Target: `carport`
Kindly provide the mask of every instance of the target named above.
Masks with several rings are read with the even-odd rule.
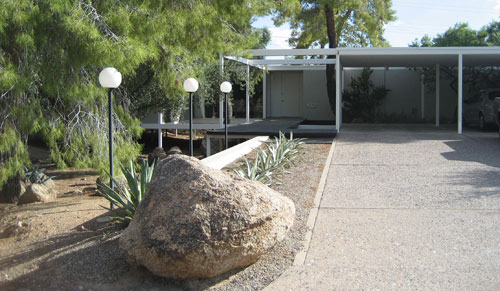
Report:
[[[324,49],[249,50],[249,54],[253,57],[247,59],[243,58],[225,57],[226,58],[238,61],[248,66],[255,66],[269,71],[276,70],[296,70],[300,68],[309,70],[323,68],[328,64],[336,64],[336,106],[335,121],[337,132],[342,128],[342,93],[344,85],[344,68],[379,67],[423,67],[436,66],[436,105],[436,126],[439,126],[440,98],[440,81],[439,70],[440,66],[453,66],[458,68],[457,116],[462,117],[463,91],[463,66],[500,66],[500,47],[450,47],[444,48],[426,47],[424,48],[348,48]],[[462,118],[457,118],[457,133],[462,134]],[[247,117],[249,110],[249,97],[247,92]],[[264,107],[263,117],[266,118],[266,108]],[[327,59],[327,56],[335,56],[335,59]],[[266,90],[264,89],[264,100],[266,100]],[[280,56],[284,59],[275,59]],[[263,87],[267,86],[264,81]],[[260,59],[251,59],[255,57]]]

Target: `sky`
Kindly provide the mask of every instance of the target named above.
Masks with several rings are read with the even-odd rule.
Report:
[[[386,25],[384,36],[393,47],[406,47],[416,38],[420,40],[426,34],[432,37],[444,32],[449,28],[460,22],[468,23],[472,28],[477,30],[495,20],[500,21],[500,0],[392,0],[393,8],[396,12],[397,20]],[[275,27],[270,17],[258,18],[254,25],[256,27],[266,27],[271,31],[272,35],[271,43],[266,47],[269,49],[276,49],[289,48],[287,41],[290,35],[291,31],[288,25],[283,25],[279,27]]]

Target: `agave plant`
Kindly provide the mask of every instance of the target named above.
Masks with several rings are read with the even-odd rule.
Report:
[[[31,168],[23,167],[24,173],[24,181],[25,183],[38,184],[43,184],[47,181],[55,177],[56,176],[49,176],[45,175],[46,168],[29,167]]]
[[[135,166],[131,159],[127,170],[123,165],[120,166],[121,170],[127,181],[127,186],[121,186],[113,177],[114,184],[116,185],[115,189],[111,189],[108,185],[102,184],[98,185],[99,193],[113,205],[124,211],[114,218],[129,222],[133,217],[138,206],[143,198],[147,188],[151,181],[152,176],[156,167],[156,161],[149,165],[147,160],[143,160],[142,165],[142,169],[137,177]],[[112,209],[104,207],[109,210]]]
[[[240,176],[253,180],[259,181],[267,185],[270,185],[279,181],[276,176],[276,172],[284,173],[286,168],[293,164],[297,155],[299,154],[299,146],[304,143],[304,139],[294,139],[292,133],[289,140],[281,131],[278,137],[276,137],[270,143],[266,144],[265,149],[260,149],[257,153],[254,159],[251,161],[244,157],[244,163],[240,168],[230,169]]]

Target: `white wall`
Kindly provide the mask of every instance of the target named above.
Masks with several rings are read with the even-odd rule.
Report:
[[[326,78],[326,72],[323,70],[316,70],[314,71],[304,71],[303,76],[303,83],[304,117],[310,120],[334,120],[334,115],[332,112],[327,93]]]
[[[390,91],[379,109],[381,113],[389,115],[403,115],[410,119],[421,120],[421,99],[420,72],[406,68],[389,68],[389,71],[382,68],[373,68],[372,80],[376,86],[384,85]],[[327,95],[326,80],[326,74],[324,70],[305,70],[303,73],[302,97],[303,115],[297,117],[304,117],[311,120],[334,120],[334,115],[331,111]],[[457,94],[449,87],[449,81],[443,78],[443,74],[441,74],[440,107],[441,122],[451,122],[455,117],[457,102]],[[425,121],[432,122],[435,120],[435,89],[434,84],[425,84]],[[286,72],[270,71],[267,77],[267,113],[269,117],[278,117],[271,114],[272,110],[273,98],[282,98],[279,96],[273,96],[273,92],[276,95],[276,87],[271,91],[273,85],[271,75],[277,73],[286,75]],[[352,77],[359,76],[363,68],[345,68],[344,85],[344,90],[349,89],[349,85]],[[468,95],[464,93],[464,100]]]
[[[380,113],[391,114],[403,114],[411,118],[421,120],[421,91],[420,72],[406,68],[389,68],[389,71],[382,68],[373,68],[372,80],[376,86],[384,85],[390,91],[380,108]],[[454,118],[457,104],[457,94],[451,90],[448,80],[442,78],[443,74],[441,74],[440,93],[440,119],[443,121],[450,121]],[[425,116],[425,120],[429,122],[435,120],[435,90],[434,83],[430,84],[425,84],[424,102],[425,106],[424,110]],[[352,77],[359,76],[362,70],[361,68],[347,68],[345,71],[345,89],[349,89],[349,85]]]

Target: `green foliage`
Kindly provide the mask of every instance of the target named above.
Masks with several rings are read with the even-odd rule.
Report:
[[[466,23],[458,23],[443,33],[438,35],[432,39],[426,35],[420,41],[416,39],[408,46],[413,47],[451,47],[496,46],[500,45],[500,22],[494,21],[477,31],[473,29]],[[495,67],[471,67],[465,66],[463,69],[463,81],[469,93],[475,93],[481,89],[498,87],[498,81],[500,78],[500,71]],[[448,80],[449,86],[454,92],[458,92],[458,74],[456,66],[449,67],[445,66],[441,66],[440,71],[443,77]],[[417,68],[424,72],[425,84],[435,84],[435,67],[428,67],[424,68]]]
[[[360,76],[351,78],[350,90],[344,90],[343,94],[344,106],[344,118],[346,122],[351,122],[356,120],[360,120],[364,122],[371,122],[375,121],[377,108],[385,98],[390,90],[389,90],[382,86],[375,86],[370,78],[373,71],[369,68],[364,68]]]
[[[278,181],[276,177],[277,174],[284,173],[285,169],[292,165],[300,152],[299,147],[304,143],[304,139],[294,139],[292,133],[289,140],[283,133],[280,132],[278,137],[275,137],[273,141],[266,144],[264,149],[260,149],[256,154],[255,158],[251,161],[244,157],[244,164],[238,168],[231,168],[235,173],[242,177],[261,182],[267,185],[275,184]]]
[[[389,0],[378,1],[372,0],[358,0],[350,1],[328,0],[317,1],[313,0],[296,0],[289,3],[278,8],[275,18],[275,23],[278,25],[288,21],[292,29],[292,36],[289,40],[290,45],[298,48],[319,47],[356,46],[354,47],[379,46],[388,45],[383,37],[384,29],[384,25],[391,21],[395,20],[395,11],[391,9],[393,1]],[[329,27],[326,11],[331,9],[332,14],[331,17],[334,25]],[[331,34],[327,33],[330,28]]]
[[[232,99],[234,90],[238,87],[242,90],[245,90],[248,81],[249,84],[249,92],[250,96],[254,95],[256,87],[260,82],[264,76],[264,72],[259,69],[250,68],[250,79],[247,80],[246,66],[234,61],[229,60],[225,60],[224,67],[224,73],[221,73],[220,63],[216,62],[208,63],[202,66],[203,72],[200,82],[200,88],[196,95],[201,101],[203,98],[205,105],[217,105],[220,99],[222,101],[223,95],[220,90],[220,84],[224,81],[228,81],[232,83],[233,87],[233,91],[227,95],[229,103]]]
[[[288,44],[297,48],[352,47],[383,46],[389,45],[383,37],[384,25],[396,19],[392,8],[392,0],[352,0],[348,1],[340,0],[296,0],[292,1],[283,1],[280,6],[276,8],[275,24],[279,25],[288,21],[292,29],[292,34]],[[336,98],[335,65],[326,65],[327,91],[331,109],[335,115],[336,109]]]
[[[26,168],[28,167],[23,167],[24,175],[24,181],[25,183],[38,184],[42,184],[51,179],[55,177],[50,177],[46,175],[45,174],[46,169],[44,168],[32,167]]]
[[[152,176],[156,167],[156,161],[149,166],[147,160],[143,160],[142,167],[138,176],[132,160],[129,160],[129,169],[127,169],[122,165],[120,165],[121,170],[127,181],[127,187],[122,186],[113,178],[115,189],[111,189],[107,184],[99,184],[98,187],[100,194],[114,205],[123,211],[115,218],[128,222],[133,218],[136,210],[143,198],[149,184],[150,184]]]
[[[26,147],[20,138],[16,131],[14,131],[8,124],[0,133],[0,190],[9,178],[22,173],[19,172],[23,165],[30,165],[29,155],[27,151]]]
[[[200,77],[199,65],[216,59],[219,54],[239,55],[244,49],[257,46],[263,36],[262,32],[253,30],[250,25],[254,16],[266,14],[274,4],[263,0],[221,1],[134,1],[130,0],[118,1],[61,0],[45,1],[21,0],[2,0],[0,7],[0,134],[9,137],[0,139],[1,156],[0,167],[0,186],[22,166],[29,164],[25,146],[31,134],[40,133],[50,147],[52,159],[60,167],[93,167],[102,172],[107,168],[107,99],[106,90],[99,87],[97,77],[102,67],[113,66],[123,74],[123,84],[114,93],[115,97],[116,151],[117,162],[123,162],[139,153],[140,148],[135,141],[141,132],[137,118],[152,110],[164,109],[171,105],[169,101],[186,94],[182,91],[182,81],[188,77]]]

